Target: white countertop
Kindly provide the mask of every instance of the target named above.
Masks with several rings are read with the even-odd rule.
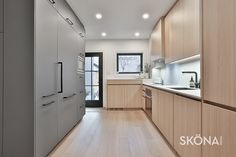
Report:
[[[178,87],[182,87],[184,86],[172,85],[162,85],[151,83],[145,82],[142,84],[150,87],[159,89],[167,91],[181,95],[192,98],[196,99],[201,100],[201,91],[200,89],[188,90],[180,90],[170,89],[173,88]]]

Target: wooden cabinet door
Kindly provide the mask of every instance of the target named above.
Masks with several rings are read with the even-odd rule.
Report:
[[[236,48],[235,44],[236,38],[236,14],[235,16],[236,5],[235,0],[224,0],[226,1],[218,0],[204,0],[203,3],[203,50],[204,78],[204,100],[206,100],[234,107],[236,107],[236,69],[235,71],[236,63]]]
[[[159,107],[160,109],[158,101],[159,97],[159,93],[157,89],[152,89],[152,120],[156,126],[160,129],[159,126],[160,126],[159,117],[158,119],[159,113]]]
[[[174,115],[174,111],[173,113],[174,107],[174,96],[173,94],[161,91],[159,91],[158,98],[158,117],[159,125],[160,129],[164,135],[171,145],[173,145],[173,130],[174,122],[173,124],[174,118],[173,120]]]
[[[217,107],[209,105],[210,104],[203,104],[203,114],[202,123],[203,121],[202,130],[202,135],[208,138],[209,136],[214,137],[212,138],[217,137],[218,141],[220,141],[220,137],[222,137],[222,145],[212,145],[214,146],[207,144],[202,146],[202,157],[235,157],[236,155],[236,148],[235,150],[236,144],[236,135],[235,137],[236,129],[236,124],[235,126],[236,118],[236,112],[231,111]]]
[[[58,111],[57,104],[58,106],[57,87],[57,70],[58,66],[57,64],[58,60],[57,55],[57,34],[58,14],[49,3],[48,1],[42,0],[37,0],[35,5],[36,7],[36,22],[36,37],[35,41],[36,47],[35,59],[36,77],[36,124],[36,157],[40,157],[45,156],[50,152],[58,141]],[[55,93],[57,95],[51,95]]]
[[[183,47],[184,52],[183,57],[184,58],[190,57],[195,55],[200,54],[200,0],[181,0],[183,4],[184,14],[183,12],[184,22],[184,34],[183,43],[184,49]]]
[[[164,34],[165,36],[164,28],[165,30],[164,24],[164,20],[162,17],[154,29],[151,35],[151,59],[154,60],[159,58],[163,58],[164,56]]]
[[[170,93],[165,92],[155,89],[153,89],[152,92],[152,119],[156,126],[159,128],[163,135],[164,135],[171,145],[173,145],[173,105],[174,95]]]
[[[142,108],[141,103],[141,86],[139,85],[126,85],[125,88],[125,93],[124,97],[125,103],[125,108]]]
[[[166,29],[165,33],[166,39],[166,52],[165,56],[166,60],[166,63],[169,63],[173,61],[178,60],[183,58],[183,33],[184,29],[183,8],[183,3],[182,1],[178,1],[174,7],[169,13],[165,19],[166,21]]]
[[[107,90],[108,90],[107,94],[108,100],[107,104],[108,108],[123,108],[125,107],[124,103],[125,105],[125,99],[124,101],[125,95],[125,86],[127,85],[108,85]]]
[[[194,136],[194,138],[196,134],[201,134],[201,102],[193,100],[179,96],[175,95],[177,96],[174,96],[174,147],[175,149],[181,157],[200,157],[201,155],[201,146],[193,145],[181,145],[180,142],[181,142],[180,137],[183,136],[185,137],[190,136],[188,137]]]

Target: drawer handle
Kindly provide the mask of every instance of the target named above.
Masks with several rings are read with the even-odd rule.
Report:
[[[68,18],[64,19],[66,20],[68,24],[73,25],[73,22]]]
[[[55,101],[51,101],[51,102],[44,104],[42,104],[42,107],[46,107],[51,105],[51,104],[55,103]]]
[[[51,2],[49,3],[55,4],[55,1],[53,0],[48,0]]]
[[[68,99],[76,95],[75,93],[73,94],[62,98],[64,99]]]
[[[55,95],[57,94],[53,93],[51,94],[42,96],[42,98],[47,98]]]

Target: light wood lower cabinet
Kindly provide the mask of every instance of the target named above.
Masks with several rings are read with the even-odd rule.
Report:
[[[202,157],[235,157],[236,155],[236,148],[235,150],[236,144],[236,135],[235,137],[236,129],[236,124],[235,126],[236,118],[236,112],[231,111],[217,107],[209,105],[210,104],[203,104],[203,117],[202,122],[203,120],[202,131],[203,131],[202,135],[207,137],[212,136],[210,137],[215,137],[219,140],[222,135],[222,145],[206,145],[202,146]]]
[[[125,101],[124,100],[125,96],[124,91],[125,93],[125,85],[108,85],[107,94],[108,100],[107,104],[108,108],[124,108]]]
[[[142,108],[141,99],[141,85],[126,85],[125,88],[125,108]]]
[[[174,98],[174,147],[175,149],[181,157],[201,157],[201,146],[191,145],[181,145],[180,142],[181,142],[180,137],[183,136],[187,137],[188,135],[189,137],[194,136],[194,138],[196,134],[201,134],[201,102],[175,95]]]
[[[174,101],[173,103],[174,97],[174,95],[170,93],[165,92],[155,89],[153,89],[152,92],[152,119],[155,124],[166,138],[171,145],[173,145],[173,107]]]
[[[131,85],[125,84],[127,85],[114,84],[116,85],[108,85],[108,90],[107,94],[108,98],[108,108],[142,108],[142,104],[141,99],[142,101],[141,93],[142,95],[141,86],[142,85]]]

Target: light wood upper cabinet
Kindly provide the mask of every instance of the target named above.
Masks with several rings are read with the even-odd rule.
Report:
[[[155,124],[160,130],[166,138],[171,145],[173,145],[173,112],[174,96],[173,94],[162,91],[156,89],[152,89],[152,119]]]
[[[203,59],[204,69],[204,100],[206,100],[230,106],[236,107],[236,69],[235,71],[236,63],[236,43],[236,13],[235,15],[236,5],[235,0],[227,0],[223,1],[219,0],[204,0],[203,3],[203,53],[204,61]]]
[[[201,50],[200,49],[200,0],[181,0],[183,4],[184,14],[183,12],[184,26],[184,37],[183,46],[184,46],[183,50],[184,50],[183,54],[184,58],[190,57],[195,55],[200,54]]]
[[[165,30],[164,24],[164,20],[165,19],[161,18],[155,27],[151,35],[150,41],[151,43],[150,42],[151,50],[150,48],[151,54],[151,59],[154,60],[160,58],[164,58],[165,44],[164,46],[165,41],[164,40],[165,35],[164,28]]]
[[[202,131],[203,131],[202,135],[206,137],[217,137],[218,141],[220,141],[220,137],[222,137],[222,145],[206,145],[202,146],[202,157],[235,157],[236,155],[236,148],[235,150],[236,144],[236,135],[235,137],[236,127],[235,123],[236,121],[236,112],[231,111],[217,107],[209,105],[210,104],[203,104],[203,120]]]
[[[165,55],[166,63],[168,63],[183,58],[183,48],[184,28],[184,21],[183,16],[184,10],[182,1],[180,1],[176,3],[176,4],[171,11],[170,11],[165,20],[166,20],[166,40],[165,38],[166,46],[166,51]]]
[[[187,137],[188,135],[189,137],[194,136],[194,138],[196,134],[201,134],[201,102],[193,100],[179,96],[175,95],[174,98],[174,147],[175,149],[181,157],[200,157],[201,155],[201,146],[191,145],[181,145],[180,142],[181,142],[180,137],[183,136]]]
[[[185,58],[196,55],[196,54],[200,54],[200,4],[200,0],[179,0],[165,18],[165,55],[166,63],[170,63],[170,62]]]

